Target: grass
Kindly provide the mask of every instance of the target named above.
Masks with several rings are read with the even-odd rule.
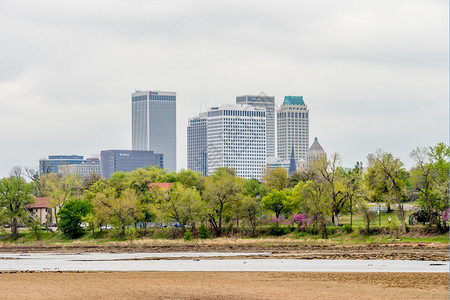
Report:
[[[381,227],[386,227],[390,226],[395,225],[399,226],[401,224],[400,219],[398,215],[398,211],[392,211],[390,212],[380,212],[380,215],[376,215],[374,219],[371,222],[371,227],[379,227],[380,221],[381,219]],[[365,227],[366,225],[364,218],[361,214],[355,214],[353,217],[353,227]],[[350,215],[344,215],[339,217],[339,222],[344,225],[346,224],[350,224]],[[405,221],[408,225],[409,215],[413,213],[412,211],[405,211]],[[390,216],[391,220],[391,224],[388,220]]]
[[[442,234],[426,235],[421,233],[420,228],[415,229],[411,233],[400,236],[398,239],[396,235],[390,235],[390,233],[365,235],[360,233],[359,228],[355,226],[353,232],[347,234],[342,227],[328,227],[329,233],[329,239],[323,239],[318,235],[304,234],[306,233],[296,231],[280,237],[274,237],[268,236],[252,238],[225,237],[201,240],[202,239],[194,239],[191,241],[184,241],[183,238],[175,239],[138,238],[131,241],[117,238],[112,238],[105,235],[100,238],[93,239],[91,233],[87,233],[82,237],[75,240],[71,240],[63,237],[60,233],[53,235],[47,232],[43,232],[41,240],[37,241],[35,235],[31,232],[25,231],[21,231],[18,239],[14,241],[9,238],[9,232],[0,232],[0,241],[3,241],[3,246],[12,245],[37,246],[115,246],[125,245],[130,246],[175,246],[198,245],[225,246],[231,246],[235,245],[244,246],[258,245],[259,247],[266,248],[279,244],[317,245],[346,244],[361,244],[400,243],[438,243],[449,244],[449,234]]]

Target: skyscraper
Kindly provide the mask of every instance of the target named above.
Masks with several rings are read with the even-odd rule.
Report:
[[[250,105],[256,107],[261,107],[265,108],[266,112],[266,153],[267,157],[276,155],[275,148],[275,139],[276,141],[275,132],[275,100],[273,96],[269,96],[261,95],[257,96],[245,95],[236,97],[236,104],[245,104]]]
[[[293,148],[295,155],[296,162],[306,161],[306,155],[309,145],[309,111],[303,100],[303,96],[285,96],[283,104],[277,112],[277,156],[281,159],[288,160]]]
[[[235,170],[237,176],[249,179],[252,178],[261,179],[266,163],[266,113],[265,108],[256,107],[245,105],[225,105],[220,107],[213,107],[208,109],[207,116],[207,133],[208,175],[213,174],[217,168],[226,166]]]
[[[188,120],[187,135],[187,165],[188,169],[198,172],[202,172],[204,176],[207,174],[207,113],[200,113],[199,115]]]
[[[132,94],[132,150],[150,150],[164,155],[164,167],[170,171],[176,171],[176,93],[164,91],[137,91]]]

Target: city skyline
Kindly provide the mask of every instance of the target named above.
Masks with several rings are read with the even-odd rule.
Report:
[[[219,1],[212,3],[205,1],[163,2],[119,1],[112,4],[90,3],[83,1],[68,1],[57,3],[45,1],[39,3],[10,1],[0,3],[0,16],[4,26],[0,34],[4,47],[0,49],[3,59],[0,63],[0,123],[2,142],[0,153],[0,177],[6,177],[14,166],[38,168],[39,160],[54,154],[76,154],[88,157],[105,149],[131,149],[131,114],[129,94],[136,89],[149,90],[157,89],[177,92],[177,169],[186,168],[186,129],[189,118],[211,107],[235,102],[236,96],[265,94],[275,97],[275,107],[280,108],[284,95],[303,95],[310,111],[310,138],[317,136],[327,153],[339,152],[345,167],[353,167],[357,160],[366,164],[366,156],[380,148],[401,158],[408,169],[413,165],[408,153],[417,147],[435,145],[439,142],[448,143],[449,128],[448,123],[448,2],[439,0],[425,1],[324,1],[319,4],[312,1],[288,1],[282,5],[264,1]]]

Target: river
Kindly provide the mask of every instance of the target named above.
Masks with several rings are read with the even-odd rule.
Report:
[[[69,254],[47,253],[16,253],[12,254],[0,253],[0,271],[255,271],[286,272],[449,272],[449,262],[439,261],[382,260],[314,260],[292,259],[272,259],[254,258],[260,255],[267,255],[267,253],[119,253],[79,253]],[[218,256],[227,257],[226,259],[213,259]],[[233,259],[233,256],[239,256],[239,259]]]

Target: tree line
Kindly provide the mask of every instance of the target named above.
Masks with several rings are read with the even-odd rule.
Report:
[[[449,199],[449,147],[442,142],[433,147],[413,149],[410,154],[415,163],[413,168],[406,170],[402,161],[391,153],[380,150],[368,155],[366,168],[360,161],[351,169],[342,168],[339,153],[325,155],[289,176],[286,170],[281,168],[267,170],[262,183],[255,179],[248,180],[237,177],[235,171],[226,167],[220,168],[212,175],[203,177],[200,173],[187,170],[169,173],[155,167],[134,170],[128,173],[116,172],[108,179],[92,174],[87,180],[74,175],[52,173],[39,176],[36,171],[14,168],[10,176],[0,180],[0,222],[11,226],[12,238],[18,238],[18,224],[25,223],[36,228],[36,222],[26,208],[33,202],[34,197],[48,197],[52,208],[49,213],[65,235],[74,238],[82,234],[81,223],[87,223],[93,232],[106,224],[114,226],[124,235],[127,228],[139,224],[177,222],[183,231],[200,224],[207,225],[215,236],[221,236],[227,227],[247,228],[252,236],[263,221],[273,219],[274,224],[278,224],[280,220],[289,218],[301,228],[307,226],[315,228],[325,239],[327,235],[326,225],[330,222],[339,227],[341,215],[350,215],[350,227],[355,213],[362,214],[369,225],[372,212],[368,203],[384,203],[388,208],[396,206],[398,212],[402,232],[406,232],[406,218],[404,202],[416,200],[432,227],[442,231],[447,230]],[[167,190],[151,183],[174,183]]]

